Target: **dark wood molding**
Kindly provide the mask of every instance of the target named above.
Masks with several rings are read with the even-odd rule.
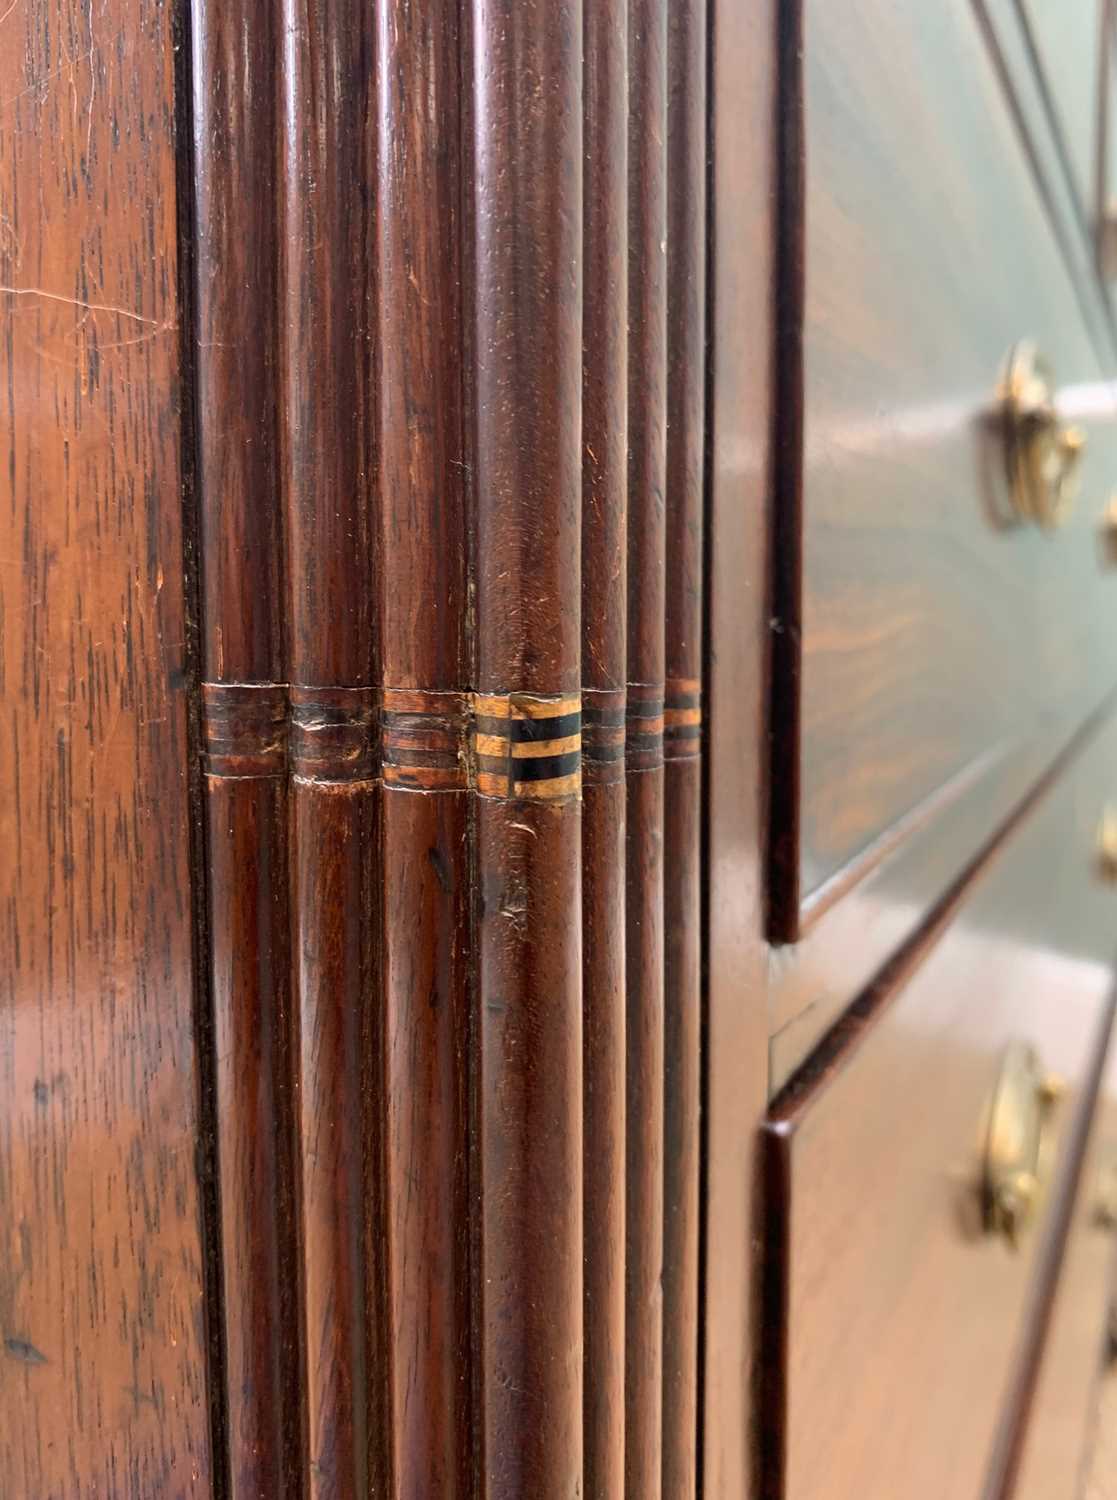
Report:
[[[517,721],[511,739],[530,743],[532,721],[551,714],[580,719],[581,668],[580,577],[583,200],[582,5],[576,0],[525,5],[516,0],[473,0],[468,60],[470,180],[470,401],[477,689],[488,717]],[[576,729],[559,739],[575,766],[544,781],[480,785],[475,799],[476,1125],[478,1229],[478,1319],[480,1494],[490,1500],[577,1494],[583,1471],[582,1011],[580,737]]]
[[[782,0],[776,11],[774,152],[775,251],[773,267],[772,466],[770,553],[770,606],[768,618],[769,766],[767,775],[768,935],[775,943],[794,943],[800,931],[800,822],[802,574],[802,509],[804,405],[803,334],[805,291],[805,209],[806,171],[803,114],[803,0]]]
[[[465,440],[463,242],[468,224],[463,208],[462,6],[455,0],[378,7],[375,45],[381,127],[377,132],[375,293],[376,453],[379,498],[382,824],[379,858],[384,875],[382,930],[386,1211],[390,1493],[397,1500],[464,1500],[472,1493],[472,1427],[477,1378],[471,1367],[469,1123],[471,968],[471,794],[467,760],[471,722],[468,490]]]
[[[603,0],[584,6],[584,242],[581,567],[583,726],[582,872],[584,1291],[583,1494],[616,1500],[624,1491],[626,1038],[624,907],[628,362],[627,157],[628,57],[627,0]]]
[[[705,0],[688,0],[669,6],[667,133],[667,337],[665,503],[665,674],[664,865],[664,1253],[663,1276],[663,1492],[680,1500],[693,1500],[698,1482],[697,1443],[701,974],[701,756],[705,401],[708,112],[708,8]]]
[[[287,895],[287,673],[278,412],[277,56],[280,41],[271,7],[247,0],[226,5],[192,0],[190,16],[191,93],[192,343],[200,595],[198,602],[204,748],[205,869],[198,877],[207,903],[208,971],[215,1060],[211,1128],[217,1155],[225,1421],[230,1500],[267,1494],[295,1497],[299,1481],[299,1323],[296,1297],[289,917]]]
[[[664,1110],[664,763],[667,326],[667,0],[629,0],[628,269],[628,432],[626,826],[626,1283],[625,1470],[627,1495],[659,1494],[662,1469]]]

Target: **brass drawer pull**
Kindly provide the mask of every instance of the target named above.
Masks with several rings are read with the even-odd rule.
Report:
[[[1117,808],[1107,807],[1103,812],[1096,835],[1096,869],[1101,880],[1108,884],[1117,884]]]
[[[1081,427],[1060,425],[1054,403],[1054,384],[1050,368],[1031,341],[1023,341],[1014,347],[1007,362],[1002,391],[1004,454],[1010,495],[1017,517],[1049,531],[1062,524],[1070,512],[1077,492],[1081,462],[1086,444],[1086,434]]]
[[[1003,1235],[1014,1249],[1036,1214],[1051,1155],[1050,1122],[1054,1106],[1065,1090],[1062,1079],[1044,1072],[1034,1046],[1018,1041],[1007,1048],[990,1105],[986,1132],[981,1188],[983,1215],[986,1232]]]

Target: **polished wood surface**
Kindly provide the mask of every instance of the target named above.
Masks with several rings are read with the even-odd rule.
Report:
[[[580,596],[583,114],[581,5],[572,0],[524,5],[514,0],[474,0],[470,114],[473,150],[470,208],[473,264],[471,461],[476,509],[476,668],[479,693],[559,716],[581,691]],[[487,1500],[577,1495],[582,1479],[583,1342],[581,829],[577,779],[563,779],[559,755],[549,793],[477,796],[478,966],[477,1192],[479,1196],[480,1492]]]
[[[939,907],[950,902],[954,881],[959,877],[958,850],[968,843],[977,850],[961,869],[978,870],[1039,785],[1058,777],[1078,747],[1115,700],[1112,693],[1091,717],[1072,729],[1067,721],[1054,720],[1031,740],[1008,753],[989,755],[950,800],[935,804],[926,820],[912,827],[898,845],[839,902],[824,913],[797,945],[771,950],[768,965],[769,1090],[774,1096],[810,1054],[855,996],[869,988],[900,946],[914,940]]]
[[[382,945],[385,1027],[385,1179],[388,1297],[390,1476],[386,1492],[395,1500],[460,1499],[470,1493],[473,1473],[470,1296],[468,1121],[470,1006],[469,795],[458,759],[470,671],[466,600],[468,583],[463,377],[459,354],[466,324],[462,293],[463,175],[460,154],[445,148],[461,117],[461,23],[457,4],[380,7],[376,39],[380,113],[394,128],[377,132],[376,378],[381,569],[392,585],[378,591],[382,664],[382,826],[380,856],[385,873]],[[407,770],[386,763],[409,757],[428,766]],[[424,607],[432,592],[440,607]]]
[[[701,718],[705,401],[705,320],[708,16],[706,0],[671,5],[668,24],[668,104],[667,233],[668,331],[665,521],[666,543],[664,773],[664,1223],[663,1300],[663,1492],[680,1500],[692,1500],[696,1492],[700,1104],[701,964]]]
[[[1117,482],[1117,324],[1098,270],[1083,164],[1102,91],[1070,93],[1111,4],[1082,0],[1064,27],[1035,0],[735,4],[730,0],[258,0],[0,2],[0,374],[7,568],[0,611],[0,830],[8,839],[0,1127],[0,1493],[15,1500],[427,1500],[999,1499],[1067,1494],[1087,1438],[1111,1239],[1090,1206],[1109,1127],[1098,1086],[1113,1015],[1114,896],[1096,846],[1103,808],[1117,805],[1117,662],[1112,645],[1114,537],[1097,526]],[[981,1231],[977,1164],[1004,1047],[1025,1038],[1068,1080],[1038,1222],[1017,1253]],[[1090,441],[1074,518],[1051,536],[1010,522],[994,396],[1008,346],[1028,335],[1053,359],[1061,420],[1085,425]]]
[[[1072,1088],[1057,1115],[1055,1183],[1073,1161],[1076,1093],[1109,1029],[1113,888],[1096,877],[1097,809],[1111,793],[1117,730],[1111,723],[1097,733],[958,901],[958,907],[894,962],[894,972],[852,1009],[822,1052],[777,1101],[765,1131],[764,1155],[769,1226],[765,1349],[770,1366],[762,1494],[793,1499],[815,1494],[965,1496],[979,1493],[1012,1377],[1016,1344],[1026,1334],[1025,1298],[1063,1225],[1049,1212],[1018,1254],[981,1230],[975,1195],[983,1117],[1005,1046],[1028,1039]],[[783,1233],[770,1233],[776,1213]]]
[[[625,1494],[628,1500],[659,1492],[662,1483],[664,1175],[664,807],[663,712],[665,691],[667,274],[667,0],[629,0],[628,235],[628,430],[626,800],[626,1113]]]
[[[757,354],[770,346],[771,315],[775,4],[739,5],[736,0],[712,0],[711,25],[709,368],[705,632],[707,706],[704,830],[704,1045],[702,1237],[700,1441],[701,1493],[709,1500],[731,1500],[753,1493],[756,1332],[753,1304],[754,1274],[764,1234],[750,1161],[767,1085],[762,835],[764,792],[763,704],[766,690],[766,643],[770,388],[767,361]]]
[[[1068,165],[1068,150],[1045,74],[1039,70],[1035,42],[1024,6],[1017,0],[972,0],[991,63],[1012,116],[1020,142],[1031,164],[1037,192],[1062,255],[1071,271],[1074,290],[1103,368],[1110,365],[1117,350],[1117,321],[1103,279],[1099,277],[1099,243],[1094,209],[1087,210]],[[1071,32],[1082,25],[1081,9],[1092,7],[1094,0],[1068,7],[1068,24]],[[1093,80],[1082,80],[1081,89],[1093,93]]]
[[[298,1402],[300,1345],[295,1266],[291,1001],[287,864],[286,665],[277,410],[278,316],[276,110],[271,68],[278,37],[269,6],[197,2],[192,8],[193,326],[196,462],[194,485],[201,578],[200,619],[210,977],[215,1059],[214,1109],[221,1216],[221,1329],[229,1490],[235,1500],[292,1495],[301,1469]]]
[[[1112,677],[1100,611],[1094,529],[1107,496],[1107,467],[1087,456],[1077,515],[1053,537],[996,524],[1004,506],[988,414],[1006,352],[1020,337],[1034,337],[1055,364],[1065,419],[1085,417],[1095,445],[1113,407],[972,7],[958,1],[929,11],[862,3],[848,13],[808,3],[803,17],[806,196],[801,618],[777,595],[773,629],[780,637],[802,631],[799,715],[776,725],[773,771],[783,781],[799,762],[799,804],[775,811],[788,821],[773,830],[772,931],[786,939],[848,891],[891,847],[895,832],[995,751],[1032,738],[1053,712],[1081,716]],[[1008,233],[1015,249],[987,278],[970,273]],[[974,851],[961,843],[958,863]]]
[[[210,1496],[213,1472],[207,1380],[206,1255],[199,1184],[199,1052],[196,1040],[190,863],[193,818],[187,700],[190,673],[180,444],[182,310],[176,224],[175,44],[170,10],[126,0],[108,9],[60,1],[4,7],[0,41],[0,309],[2,607],[0,613],[0,835],[4,852],[0,1023],[0,1489],[14,1500],[99,1496]]]
[[[1099,1386],[1112,1358],[1110,1319],[1114,1264],[1112,1198],[1117,1149],[1114,1049],[1111,1039],[1088,1146],[1075,1194],[1068,1237],[1046,1315],[1046,1336],[1039,1363],[1011,1439],[1012,1451],[1004,1492],[1017,1500],[1075,1500],[1082,1492],[1083,1475],[1090,1458]]]
[[[583,1493],[601,1500],[619,1500],[624,1493],[625,1419],[626,1014],[624,717],[627,649],[628,271],[627,155],[628,45],[627,0],[603,0],[584,9],[584,330],[582,410],[583,483],[581,557],[583,732],[582,879],[584,1074],[584,1294]]]
[[[290,873],[296,1054],[297,1134],[306,1488],[318,1500],[340,1500],[384,1487],[388,1459],[383,1404],[387,1380],[382,1177],[383,1021],[377,927],[379,799],[371,730],[376,717],[373,571],[376,543],[372,522],[369,222],[353,185],[371,180],[375,99],[367,62],[372,43],[367,7],[314,0],[286,0],[283,9],[281,294],[282,454],[290,695]]]
[[[1112,0],[1086,0],[1057,10],[1039,0],[1018,0],[1018,8],[1057,129],[1061,138],[1088,235],[1096,232],[1098,214],[1107,207],[1117,183],[1117,166],[1111,141],[1106,150],[1103,132],[1112,132],[1117,72],[1115,18]],[[1106,181],[1098,176],[1105,171]]]

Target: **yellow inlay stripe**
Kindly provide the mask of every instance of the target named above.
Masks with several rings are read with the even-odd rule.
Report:
[[[526,696],[515,695],[515,702],[508,696],[473,694],[474,711],[478,716],[504,718],[543,719],[581,712],[581,696],[577,695],[556,699],[539,699]]]
[[[547,799],[556,798],[579,791],[581,783],[581,771],[576,771],[566,776],[540,781],[515,782],[515,795],[529,799]]]
[[[684,709],[666,709],[664,716],[664,725],[669,726],[696,725],[701,724],[701,710],[697,708],[686,708]]]

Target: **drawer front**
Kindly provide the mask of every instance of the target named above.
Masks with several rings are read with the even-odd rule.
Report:
[[[979,1183],[990,1099],[1010,1044],[1028,1041],[1070,1087],[1051,1117],[1045,1177],[1054,1182],[1063,1170],[1080,1088],[1108,1026],[1117,890],[1100,878],[1095,849],[1100,809],[1117,791],[1117,726],[1111,721],[1084,749],[960,900],[950,922],[915,955],[879,1011],[851,1012],[833,1035],[844,1043],[834,1061],[822,1054],[775,1106],[762,1140],[770,1236],[775,1235],[765,1278],[766,1337],[774,1379],[761,1425],[768,1441],[765,1494],[791,1500],[972,1499],[980,1490],[1020,1339],[1027,1294],[1052,1227],[1043,1213],[1017,1249],[983,1227]]]
[[[1117,163],[1113,148],[1117,75],[1115,20],[1111,0],[1021,0],[1020,9],[1070,167],[1074,188],[1090,229],[1097,230],[1099,216],[1117,188]]]
[[[1082,1477],[1093,1427],[1098,1381],[1109,1352],[1108,1319],[1114,1271],[1114,1229],[1117,1224],[1117,1059],[1110,1041],[1108,1074],[1104,1079],[1091,1138],[1080,1179],[1065,1253],[1057,1284],[1048,1332],[1021,1448],[1012,1500],[1076,1500],[1082,1491]]]
[[[804,0],[802,68],[805,154],[802,382],[803,464],[797,504],[798,583],[776,580],[775,669],[798,673],[796,703],[775,716],[772,936],[789,940],[967,787],[996,759],[1012,758],[1054,719],[1078,722],[1117,674],[1117,645],[1103,613],[1106,585],[1099,576],[1097,528],[1117,471],[1112,399],[969,0],[922,6],[871,0],[849,7]],[[1078,503],[1069,521],[1054,531],[1013,523],[996,394],[1008,351],[1022,339],[1034,339],[1055,372],[1061,421],[1082,424],[1088,436]],[[798,758],[798,788],[784,795],[789,757]],[[954,869],[974,851],[961,837]]]

